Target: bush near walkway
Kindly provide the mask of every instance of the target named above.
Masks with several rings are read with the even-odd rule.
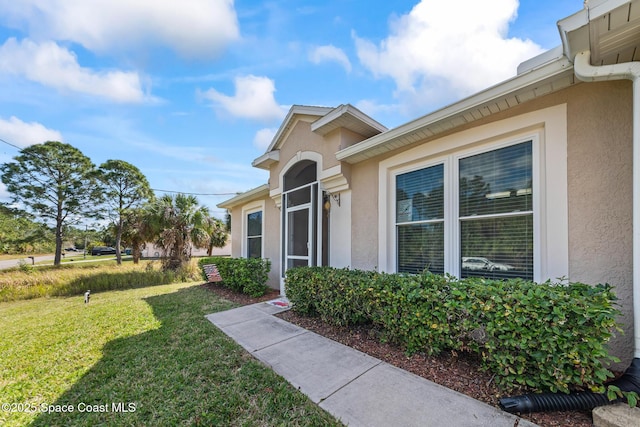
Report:
[[[480,355],[483,368],[495,375],[495,381],[506,390],[523,385],[534,391],[568,392],[575,389],[603,391],[602,383],[612,376],[605,364],[618,360],[607,352],[606,345],[618,328],[615,318],[620,313],[615,307],[615,296],[610,285],[591,286],[579,283],[534,283],[516,279],[503,281],[474,278],[463,279],[426,273],[422,275],[391,274],[325,267],[303,267],[288,270],[285,285],[286,293],[296,312],[308,315],[317,315],[328,323],[341,325],[371,323],[379,329],[384,340],[399,344],[409,353],[421,352],[435,354],[445,351],[468,351]]]
[[[236,291],[244,293],[253,297],[258,297],[264,295],[267,289],[266,283],[271,266],[270,261],[266,259],[254,258],[206,257],[199,260],[198,263],[202,271],[202,275],[203,279],[208,281],[204,271],[203,266],[209,264],[215,264],[222,278],[222,285]]]

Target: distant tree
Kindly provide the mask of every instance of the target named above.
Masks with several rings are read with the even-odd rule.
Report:
[[[147,242],[154,240],[153,231],[151,228],[147,210],[141,207],[128,210],[125,214],[123,224],[122,241],[126,243],[132,250],[132,255],[134,264],[138,264],[143,250]]]
[[[140,206],[144,203],[153,198],[153,193],[146,178],[138,168],[127,162],[120,160],[108,160],[99,167],[99,177],[103,184],[105,189],[105,201],[108,208],[108,214],[111,220],[115,230],[115,245],[117,262],[118,266],[122,263],[121,250],[122,237],[124,226],[125,217],[128,211]]]
[[[208,247],[208,256],[211,256],[214,247],[220,248],[224,247],[227,241],[228,237],[228,233],[224,222],[216,218],[210,217],[208,221],[209,223],[209,229],[210,241]]]
[[[14,254],[19,253],[25,253],[48,252],[54,250],[54,238],[53,230],[44,224],[35,222],[33,216],[23,211],[0,204],[0,253]]]
[[[14,162],[6,163],[0,166],[1,178],[14,201],[23,204],[28,210],[45,223],[53,223],[55,227],[55,250],[54,265],[59,265],[61,261],[64,225],[78,221],[84,217],[99,217],[97,208],[102,200],[103,194],[96,178],[95,165],[79,150],[71,145],[55,141],[48,141],[42,144],[32,145],[22,150],[20,155],[14,157]]]
[[[179,268],[190,259],[192,247],[201,248],[208,247],[210,242],[209,225],[209,212],[207,208],[199,205],[196,197],[183,194],[178,194],[174,196],[165,195],[151,204],[149,212],[149,223],[155,237],[155,244],[162,249],[163,268],[175,270]]]

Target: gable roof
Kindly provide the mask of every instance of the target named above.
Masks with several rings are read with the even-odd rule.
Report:
[[[358,134],[368,138],[384,132],[387,128],[350,104],[343,104],[337,107],[326,107],[293,105],[290,109],[265,153],[252,162],[252,166],[268,170],[272,164],[279,161],[279,149],[283,143],[286,136],[299,119],[311,122],[311,131],[323,136],[338,128],[346,128]]]
[[[331,111],[316,121],[312,123],[311,130],[316,133],[323,136],[338,128],[345,128],[354,132],[367,138],[371,137],[387,130],[387,128],[350,104],[342,104]]]

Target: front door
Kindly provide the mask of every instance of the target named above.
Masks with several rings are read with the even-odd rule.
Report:
[[[296,267],[317,265],[317,216],[317,204],[318,184],[314,182],[289,191],[284,193],[282,206],[283,212],[283,239],[282,278],[285,278],[286,270]],[[281,280],[281,294],[284,295],[284,284]]]
[[[308,204],[303,206],[294,208],[287,211],[287,228],[286,269],[295,267],[311,265],[310,258],[310,250],[312,246],[311,237],[314,235],[310,229],[310,212],[311,206]]]

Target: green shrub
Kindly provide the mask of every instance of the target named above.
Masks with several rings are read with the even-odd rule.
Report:
[[[270,261],[266,259],[254,258],[209,257],[200,259],[198,263],[204,280],[207,280],[203,267],[205,264],[215,264],[222,278],[222,284],[230,289],[256,297],[264,295],[267,289],[266,283],[271,266]]]
[[[380,330],[383,339],[399,344],[409,353],[420,352],[435,354],[448,350],[467,351],[479,354],[483,368],[495,374],[495,381],[505,389],[524,386],[536,391],[568,391],[575,389],[603,390],[601,384],[612,375],[604,365],[617,359],[607,354],[606,345],[618,327],[614,319],[620,313],[615,307],[615,295],[609,285],[588,286],[580,283],[535,283],[516,279],[503,281],[474,278],[458,280],[450,276],[441,276],[428,273],[421,275],[389,274],[323,267],[302,267],[288,271],[285,283],[287,296],[293,304],[293,309],[302,314],[319,316],[326,322],[342,325],[370,322]]]
[[[356,270],[338,269],[327,267],[301,267],[288,270],[285,285],[287,297],[292,304],[296,307],[296,311],[308,315],[317,315],[329,323],[341,325],[349,325],[367,322],[369,318],[366,314],[368,302],[363,287],[367,283],[366,278],[373,276],[375,273]]]

